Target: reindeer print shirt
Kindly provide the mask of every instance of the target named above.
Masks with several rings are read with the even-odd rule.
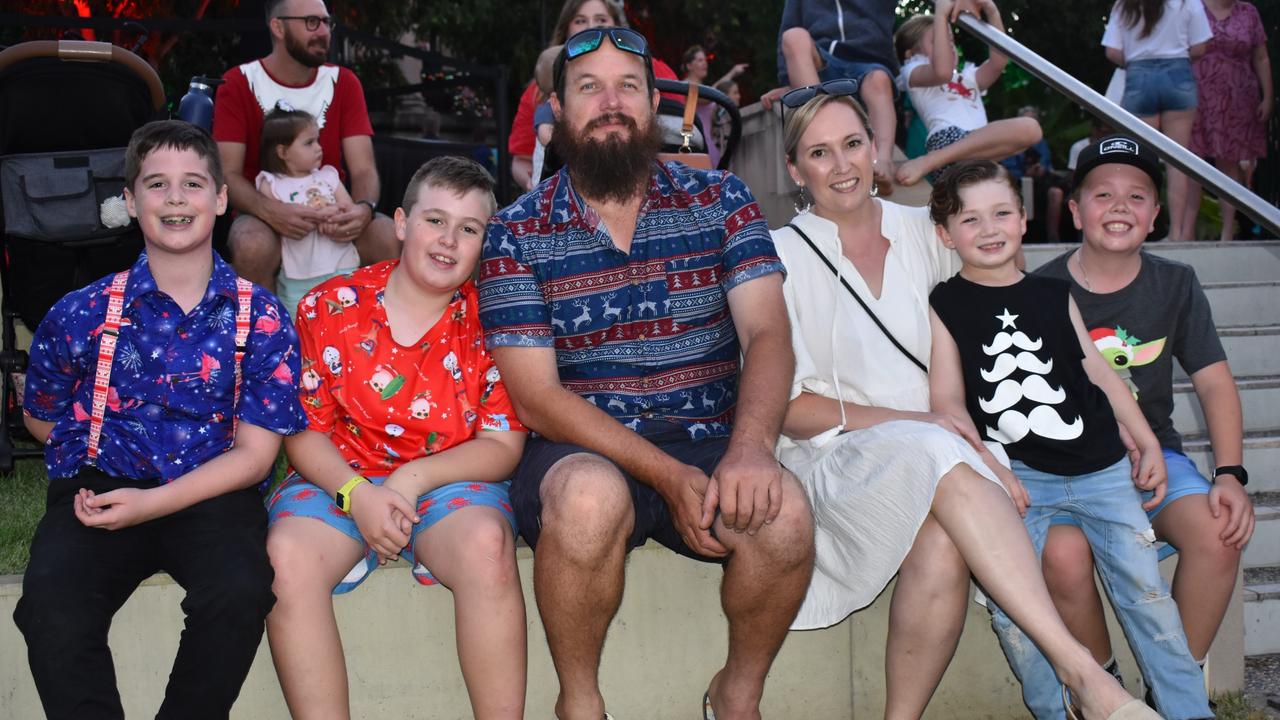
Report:
[[[156,286],[144,251],[130,269],[107,399],[97,466],[114,477],[168,482],[185,474],[231,447],[237,290],[234,270],[215,253],[211,277],[203,299],[189,314]],[[36,419],[56,423],[44,448],[50,479],[75,477],[86,460],[95,373],[112,275],[62,297],[45,316],[33,338],[25,394],[25,411]],[[250,331],[242,364],[241,395],[233,413],[240,420],[285,436],[303,431],[306,422],[297,399],[298,345],[293,325],[276,297],[255,284],[251,300]]]
[[[1068,284],[1058,280],[1030,275],[1007,287],[983,286],[957,275],[935,287],[929,301],[957,344],[961,363],[967,408],[982,438],[1002,443],[1009,456],[1045,473],[1068,476],[1088,474],[1111,466],[1125,455],[1117,424],[1106,395],[1090,381],[1082,365],[1083,351],[1068,314]]]
[[[694,439],[729,436],[735,403],[740,349],[726,297],[738,284],[783,270],[761,211],[743,181],[728,172],[695,170],[678,163],[654,164],[647,197],[640,211],[629,254],[619,250],[602,221],[574,189],[564,169],[502,211],[488,225],[480,271],[481,316],[488,345],[555,347],[562,384],[634,429],[641,419],[664,419],[681,423]]]
[[[456,290],[454,299],[431,329],[412,345],[401,345],[393,339],[382,300],[388,277],[399,260],[377,264],[328,280],[303,298],[299,305],[299,338],[302,350],[301,398],[311,430],[325,433],[354,470],[366,475],[385,476],[403,464],[473,439],[479,431],[524,431],[516,418],[497,369],[482,343],[475,287],[469,280]]]
[[[1191,266],[1141,251],[1142,266],[1136,278],[1127,286],[1113,293],[1097,294],[1084,289],[1071,276],[1067,263],[1073,249],[1039,268],[1035,273],[1071,282],[1071,291],[1095,345],[1133,392],[1147,420],[1163,447],[1182,452],[1182,439],[1172,422],[1173,404],[1173,362],[1175,358],[1189,376],[1210,365],[1227,359],[1216,330],[1209,302]]]

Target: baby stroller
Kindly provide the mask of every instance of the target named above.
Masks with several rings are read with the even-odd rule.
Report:
[[[53,304],[66,293],[107,274],[130,267],[143,245],[135,222],[112,228],[104,227],[98,213],[103,200],[122,194],[124,150],[134,130],[147,122],[165,117],[165,98],[160,79],[152,67],[130,51],[102,42],[41,40],[21,43],[0,51],[0,293],[0,472],[11,472],[15,459],[43,456],[39,448],[14,448],[12,438],[27,436],[22,423],[21,393],[15,392],[27,367],[28,354],[17,347],[16,321],[33,331]]]

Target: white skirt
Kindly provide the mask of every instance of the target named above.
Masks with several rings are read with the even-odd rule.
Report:
[[[960,437],[934,424],[906,420],[890,422],[839,435],[825,446],[805,453],[802,447],[783,454],[782,461],[798,477],[809,496],[814,511],[816,560],[812,581],[792,629],[812,629],[830,626],[872,602],[898,571],[931,507],[938,480],[962,462],[993,482],[1000,483],[973,448]]]

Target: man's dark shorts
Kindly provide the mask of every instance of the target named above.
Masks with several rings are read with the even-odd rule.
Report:
[[[541,528],[541,509],[540,486],[549,469],[562,458],[579,453],[598,455],[592,451],[571,443],[557,443],[537,436],[528,442],[511,484],[510,495],[520,533],[531,547],[536,547]],[[687,546],[672,522],[671,514],[663,497],[654,489],[638,481],[623,470],[618,468],[628,484],[635,513],[635,525],[627,545],[628,552],[651,538],[677,553],[700,561],[722,563],[723,559],[701,555]],[[687,431],[679,424],[667,421],[641,421],[640,434],[664,452],[679,461],[697,467],[710,476],[728,448],[728,437],[691,440]]]

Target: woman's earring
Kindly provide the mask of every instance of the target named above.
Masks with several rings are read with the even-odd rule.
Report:
[[[873,177],[872,185],[870,189],[870,196],[874,198],[879,196],[879,185]]]
[[[797,214],[802,214],[807,212],[812,208],[813,202],[812,198],[806,190],[805,186],[800,185],[797,194],[796,199],[794,204],[794,208]]]

